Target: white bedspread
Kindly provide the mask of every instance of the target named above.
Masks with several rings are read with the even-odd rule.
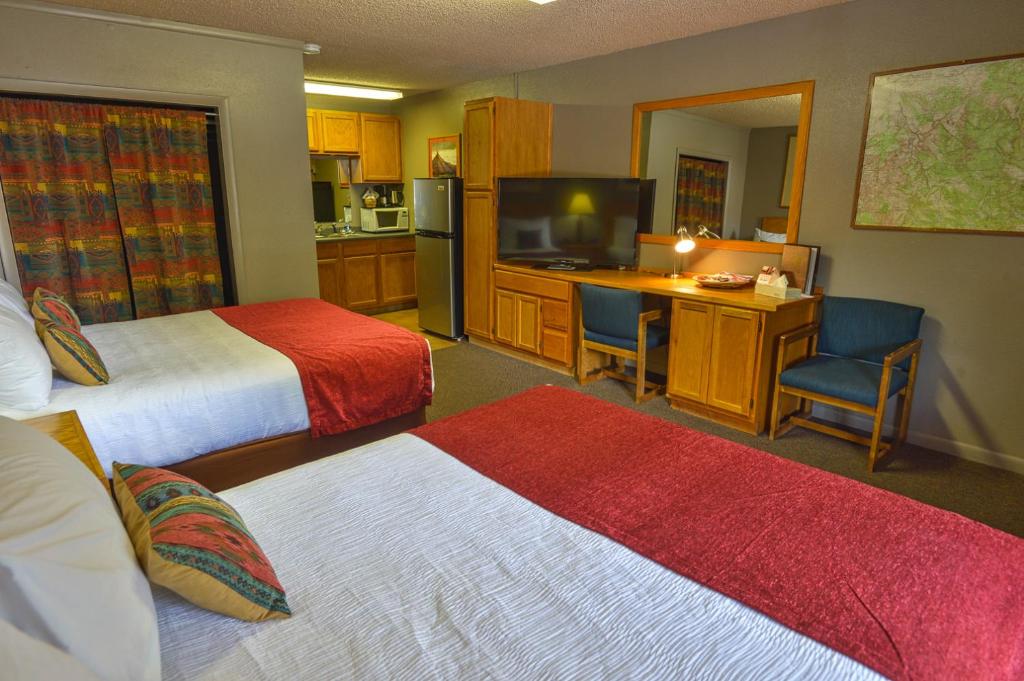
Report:
[[[80,386],[55,376],[49,406],[34,413],[0,409],[0,415],[21,419],[72,409],[76,410],[101,463],[109,475],[112,460],[158,466],[172,464],[215,450],[266,437],[304,430],[309,427],[308,414],[297,369],[287,357],[249,337],[208,311],[123,322],[83,326],[83,334],[94,344],[111,374],[111,383],[105,386]]]
[[[294,613],[292,619],[249,624],[202,610],[159,588],[155,589],[165,679],[366,679],[483,678],[878,679],[876,673],[732,600],[665,569],[609,539],[568,522],[536,506],[412,435],[401,435],[229,490],[222,495],[239,511],[273,563]]]

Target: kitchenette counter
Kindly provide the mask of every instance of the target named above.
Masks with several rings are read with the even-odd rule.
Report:
[[[351,234],[343,235],[339,233],[326,236],[316,236],[316,242],[348,241],[368,239],[380,239],[415,236],[415,230],[409,228],[409,230],[385,232],[364,232],[360,230],[354,230]]]

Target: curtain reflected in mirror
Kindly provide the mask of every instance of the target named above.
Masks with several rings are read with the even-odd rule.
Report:
[[[721,237],[724,224],[724,214],[727,178],[729,166],[728,162],[679,154],[678,159],[675,203],[676,203],[673,234],[682,226],[691,234],[696,233],[701,225]]]

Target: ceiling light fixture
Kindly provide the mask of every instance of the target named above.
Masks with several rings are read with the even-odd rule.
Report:
[[[548,4],[552,2],[554,2],[554,0],[529,0],[532,2],[539,5],[543,5]]]
[[[305,42],[302,49],[304,55],[319,55],[321,52],[321,46],[318,44],[310,42]]]
[[[403,95],[400,91],[376,88],[344,85],[311,81],[304,81],[304,92],[311,94],[321,94],[325,95],[386,100],[402,99]]]

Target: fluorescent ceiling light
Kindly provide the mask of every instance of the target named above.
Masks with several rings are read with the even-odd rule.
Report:
[[[554,1],[555,0],[531,0],[530,1],[536,3],[534,4],[542,5],[547,4]]]
[[[342,85],[310,81],[304,81],[304,89],[305,93],[384,100],[393,100],[402,98],[403,94],[399,91],[365,87]]]

